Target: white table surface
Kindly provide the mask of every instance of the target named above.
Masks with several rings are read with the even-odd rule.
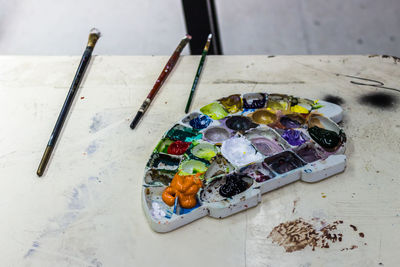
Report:
[[[296,182],[262,196],[262,202],[256,207],[224,219],[206,217],[167,234],[154,233],[150,228],[143,213],[140,199],[143,171],[148,158],[164,131],[182,116],[199,58],[195,56],[182,57],[135,131],[129,129],[129,124],[169,57],[131,56],[97,56],[93,58],[45,175],[41,179],[36,176],[37,167],[81,57],[48,57],[2,56],[0,60],[0,244],[1,266],[398,266],[400,259],[400,140],[399,92],[377,87],[356,85],[350,82],[359,80],[342,75],[350,75],[382,81],[387,87],[400,89],[400,65],[392,58],[361,56],[209,56],[192,107],[198,108],[216,99],[235,93],[256,92],[284,93],[322,100],[327,94],[343,97],[344,120],[341,124],[348,136],[347,151],[348,160],[345,172],[315,184]],[[301,217],[308,221],[315,216],[328,221],[343,220],[345,225],[354,224],[366,235],[362,241],[350,227],[343,227],[344,242],[332,244],[329,249],[303,250],[287,254],[282,248],[266,237],[275,225]],[[398,98],[394,108],[383,109],[361,104],[358,97],[374,92],[384,92]],[[340,250],[351,244],[359,245],[355,250]]]

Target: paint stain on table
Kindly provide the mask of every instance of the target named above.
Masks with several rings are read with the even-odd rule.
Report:
[[[396,107],[398,103],[398,99],[395,95],[387,93],[379,92],[374,92],[376,93],[372,93],[364,95],[363,95],[358,99],[359,103],[363,105],[367,105],[372,107],[384,109],[392,109]]]
[[[324,96],[323,99],[325,101],[339,105],[341,105],[345,103],[344,99],[338,96],[336,96],[328,94],[329,95]]]
[[[96,113],[94,117],[92,117],[92,122],[90,126],[90,132],[93,133],[94,133],[101,129],[102,123],[102,118],[101,114]]]
[[[400,58],[395,56],[387,55],[382,55],[382,58],[392,58],[395,64],[399,62],[400,62]]]
[[[96,142],[94,140],[93,143],[92,141],[86,149],[85,154],[90,155],[94,154],[96,151],[98,147]]]
[[[274,227],[268,236],[273,242],[283,247],[286,252],[292,252],[302,250],[307,247],[311,247],[314,252],[316,248],[329,248],[334,243],[343,241],[343,233],[338,228],[339,225],[343,224],[343,220],[338,220],[331,223],[326,222],[317,218],[313,218],[311,221],[307,221],[302,218],[299,218],[295,220],[282,223]],[[348,250],[352,250],[359,247],[356,245],[350,245],[352,246],[341,249],[341,251]],[[360,237],[364,237],[364,233],[360,233]]]
[[[293,206],[292,213],[294,213],[296,209],[297,201],[298,203],[299,199],[297,199],[293,201]]]

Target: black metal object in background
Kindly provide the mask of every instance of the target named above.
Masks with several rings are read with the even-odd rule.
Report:
[[[192,39],[190,43],[190,50],[192,55],[201,55],[208,35],[210,32],[213,36],[209,51],[209,54],[214,55],[222,55],[222,48],[219,36],[219,31],[218,27],[217,14],[214,2],[214,0],[182,0],[183,9],[185,18],[187,33],[191,35]]]

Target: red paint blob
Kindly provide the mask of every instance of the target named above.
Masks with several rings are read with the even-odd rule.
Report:
[[[175,141],[168,147],[167,152],[169,154],[178,155],[182,155],[187,150],[191,143],[190,142],[176,141]]]
[[[80,99],[84,99],[85,97],[82,96]]]

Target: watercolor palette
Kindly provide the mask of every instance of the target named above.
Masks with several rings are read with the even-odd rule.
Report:
[[[261,202],[261,195],[295,181],[316,182],[343,171],[346,165],[345,147],[346,137],[343,131],[336,123],[342,119],[342,109],[336,104],[279,94],[250,93],[232,95],[220,99],[186,115],[165,133],[155,148],[146,166],[142,191],[142,202],[144,211],[152,229],[158,232],[168,232],[207,215],[217,218],[223,218],[254,206]]]

